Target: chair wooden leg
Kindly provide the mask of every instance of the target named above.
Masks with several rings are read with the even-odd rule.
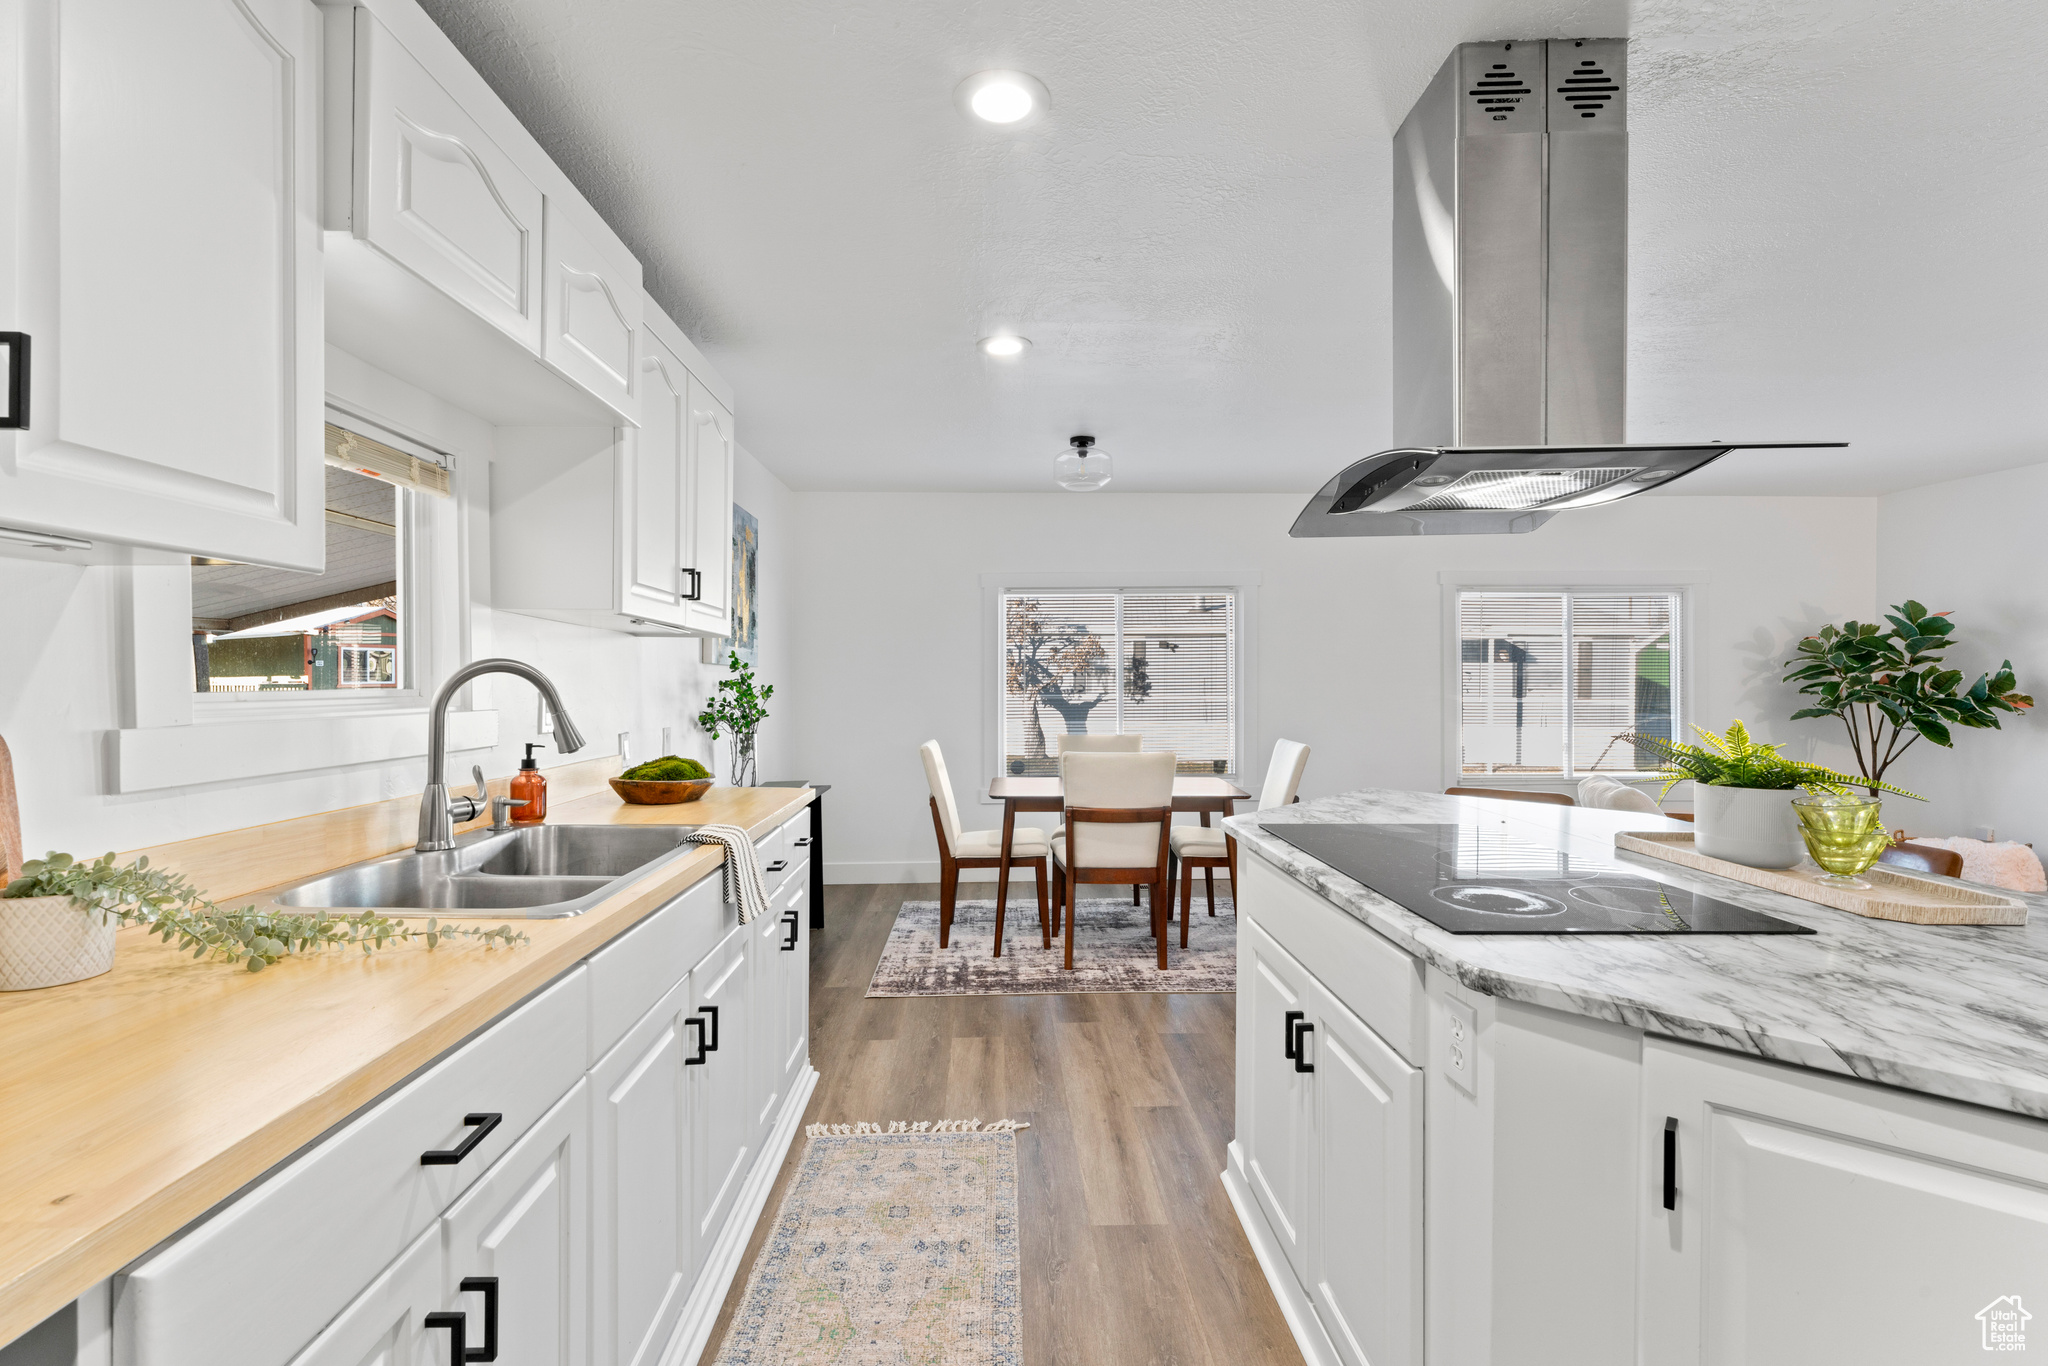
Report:
[[[1133,900],[1132,904],[1136,906],[1141,904],[1140,895],[1141,885],[1133,884]]]
[[[1161,884],[1155,882],[1152,886],[1152,917],[1157,945],[1158,968],[1163,971],[1168,968],[1168,945],[1169,937],[1164,916],[1168,902],[1161,894]]]
[[[1180,944],[1183,949],[1188,948],[1188,940],[1194,870],[1192,866],[1184,862],[1182,866],[1179,889],[1180,929]]]
[[[996,901],[996,923],[993,956],[1000,958],[1002,951],[1007,902],[1007,890],[1011,865],[1006,847],[999,862]]]
[[[1071,971],[1073,967],[1075,904],[1077,897],[1078,879],[1069,878],[1066,883],[1066,893],[1062,900],[1065,922],[1064,970]]]
[[[941,886],[940,945],[942,949],[949,947],[950,933],[954,912],[959,870],[954,862],[948,858],[942,865]]]
[[[1037,861],[1035,865],[1037,900],[1042,936],[1042,948],[1048,951],[1051,947],[1051,926],[1048,901],[1048,881],[1046,864],[1050,861],[1048,856]]]
[[[1216,915],[1214,876],[1214,866],[1203,868],[1208,915],[1212,917]]]

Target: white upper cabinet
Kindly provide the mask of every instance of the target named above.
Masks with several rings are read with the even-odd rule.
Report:
[[[693,376],[690,415],[690,512],[686,540],[685,567],[689,581],[685,585],[687,625],[702,633],[721,636],[731,634],[731,583],[733,548],[733,469],[736,446],[732,413],[707,384]]]
[[[596,217],[576,204],[550,197],[546,210],[546,290],[543,355],[549,364],[615,410],[627,423],[639,420],[634,402],[641,308],[640,267],[629,255],[603,252],[596,243],[604,230],[600,223],[579,224],[579,219]]]
[[[690,377],[680,358],[648,328],[642,329],[640,426],[621,442],[619,493],[621,611],[683,627],[684,593],[688,588],[682,560],[689,457]]]
[[[318,225],[320,18],[310,0],[20,0],[0,13],[0,65],[10,92],[0,119],[0,180],[12,209],[0,227],[0,329],[29,336],[27,422],[0,432],[0,526],[303,570],[323,567],[321,258]]]
[[[352,232],[531,351],[542,346],[542,249],[544,218],[543,193],[413,55],[366,8],[354,11],[356,48]]]

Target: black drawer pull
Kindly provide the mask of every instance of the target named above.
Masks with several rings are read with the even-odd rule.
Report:
[[[684,1027],[695,1026],[698,1032],[696,1044],[696,1056],[683,1059],[685,1065],[703,1065],[708,1059],[707,1034],[704,1021],[698,1016],[694,1014],[685,1018]]]
[[[792,840],[792,847],[808,847],[812,842],[811,836],[803,836]]]
[[[1314,1024],[1303,1021],[1295,1026],[1294,1044],[1296,1051],[1294,1058],[1294,1068],[1299,1073],[1314,1073],[1315,1065],[1307,1061],[1306,1036],[1315,1030]]]
[[[1284,1044],[1284,1056],[1289,1060],[1295,1060],[1299,1057],[1295,1031],[1296,1022],[1305,1019],[1305,1012],[1299,1010],[1285,1011],[1284,1020],[1285,1039]]]
[[[714,1006],[700,1007],[700,1012],[710,1017],[709,1041],[704,1048],[705,1053],[719,1049],[720,1027],[720,1007]]]
[[[793,910],[782,916],[782,921],[789,926],[789,937],[779,945],[780,951],[794,951],[797,946],[800,924],[800,918],[797,912]]]
[[[468,1347],[466,1337],[466,1313],[459,1311],[434,1311],[426,1315],[424,1325],[429,1332],[445,1329],[450,1333],[450,1366],[468,1362],[494,1362],[498,1355],[498,1277],[464,1277],[459,1286],[461,1293],[480,1292],[485,1296],[484,1344],[479,1347]]]
[[[1675,1211],[1677,1198],[1676,1171],[1678,1120],[1674,1117],[1667,1117],[1663,1133],[1662,1160],[1662,1207],[1668,1211]]]
[[[463,1122],[466,1126],[472,1126],[472,1131],[453,1149],[426,1151],[420,1155],[420,1165],[455,1165],[465,1159],[503,1120],[503,1114],[492,1112],[475,1112],[464,1115]]]
[[[766,867],[763,871],[767,873],[775,873],[784,870],[788,865],[786,860],[778,859]]]

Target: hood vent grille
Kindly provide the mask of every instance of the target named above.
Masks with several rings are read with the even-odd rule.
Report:
[[[1554,93],[1563,98],[1564,103],[1581,118],[1592,119],[1607,111],[1620,95],[1620,86],[1597,62],[1582,58],[1574,68],[1570,68]]]
[[[1525,510],[1537,508],[1556,500],[1573,497],[1625,480],[1638,473],[1640,466],[1617,468],[1582,468],[1530,471],[1478,471],[1462,476],[1432,496],[1405,509],[1410,512],[1433,511]]]

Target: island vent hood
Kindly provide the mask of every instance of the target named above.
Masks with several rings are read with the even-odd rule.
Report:
[[[1558,511],[1608,502],[1672,481],[1737,448],[1844,445],[1820,441],[1624,445],[1628,170],[1626,39],[1561,39],[1464,43],[1445,62],[1396,133],[1393,160],[1393,427],[1401,446],[1354,462],[1321,488],[1290,528],[1294,537],[1518,533],[1534,530]]]

